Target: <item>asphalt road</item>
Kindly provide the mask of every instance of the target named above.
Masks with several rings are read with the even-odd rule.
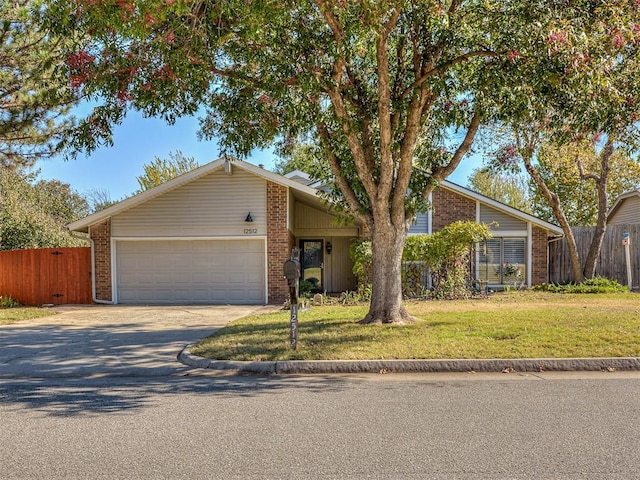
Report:
[[[135,479],[139,478],[290,479],[320,478],[349,479],[640,479],[640,375],[636,372],[562,374],[546,373],[532,375],[510,374],[443,374],[270,377],[203,376],[0,379],[0,478],[7,479]]]

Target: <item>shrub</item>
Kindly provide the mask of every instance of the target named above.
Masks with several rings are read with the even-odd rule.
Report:
[[[601,277],[595,277],[578,284],[573,283],[563,284],[550,284],[544,283],[540,285],[533,287],[536,290],[545,291],[555,293],[620,293],[628,291],[628,287],[621,285],[616,280],[612,280]]]
[[[307,280],[300,280],[299,285],[299,295],[300,297],[311,298],[314,287],[312,283]]]
[[[0,308],[17,308],[21,306],[20,302],[19,302],[13,298],[9,295],[10,296],[0,296]]]
[[[431,235],[414,235],[407,237],[403,254],[404,267],[402,280],[404,296],[417,297],[426,295],[425,277],[430,271],[432,287],[432,295],[437,298],[456,298],[468,296],[471,291],[470,270],[470,255],[473,245],[491,237],[489,225],[458,221]],[[352,243],[349,254],[354,261],[353,273],[357,276],[359,286],[370,285],[372,276],[372,252],[370,240],[360,240]]]

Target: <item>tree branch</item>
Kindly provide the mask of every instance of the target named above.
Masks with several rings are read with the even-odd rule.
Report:
[[[333,175],[352,212],[358,219],[364,223],[369,223],[369,218],[363,214],[364,208],[358,199],[352,187],[343,175],[340,167],[340,163],[331,145],[331,137],[327,127],[324,123],[318,123],[317,128],[321,144],[326,155]]]

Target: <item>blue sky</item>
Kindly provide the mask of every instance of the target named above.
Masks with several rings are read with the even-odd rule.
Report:
[[[186,156],[193,156],[201,165],[219,158],[219,151],[215,141],[201,141],[197,140],[198,121],[196,117],[182,118],[173,125],[167,125],[163,120],[143,117],[138,112],[130,112],[124,122],[114,130],[114,147],[98,149],[89,156],[80,155],[74,160],[65,161],[61,158],[44,160],[36,166],[41,169],[41,177],[45,179],[56,179],[69,184],[75,190],[83,194],[96,190],[108,191],[112,200],[118,200],[130,195],[138,189],[137,177],[143,173],[143,165],[152,161],[155,157],[168,158],[169,153],[179,150]],[[465,159],[449,180],[462,185],[466,185],[469,174],[481,161],[476,158],[470,157]],[[276,157],[271,151],[256,151],[246,160],[256,164],[264,164],[267,169],[272,170]]]

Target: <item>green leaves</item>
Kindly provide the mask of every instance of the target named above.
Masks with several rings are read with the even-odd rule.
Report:
[[[86,199],[70,189],[69,185],[56,181],[37,180],[37,174],[24,170],[0,166],[0,250],[72,246],[87,245],[81,240],[71,237],[65,226],[90,212]]]
[[[40,2],[27,0],[0,0],[0,165],[31,165],[38,159],[55,153],[59,148],[64,133],[72,127],[73,120],[68,114],[75,98],[69,86],[65,62],[65,39],[54,35],[39,24]]]
[[[157,157],[150,163],[143,166],[144,174],[137,177],[141,192],[160,185],[180,175],[188,172],[200,166],[193,157],[185,157],[180,150],[175,152],[170,152],[168,160]]]

